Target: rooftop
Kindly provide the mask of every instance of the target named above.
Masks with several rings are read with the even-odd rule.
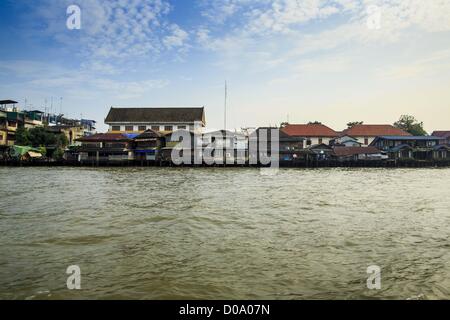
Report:
[[[442,138],[434,136],[380,136],[378,137],[379,139],[390,140],[411,141],[418,140],[426,141],[429,140],[441,140]]]
[[[280,130],[291,136],[310,137],[337,137],[338,133],[332,129],[322,124],[294,124],[292,125],[288,125]]]
[[[434,131],[432,134],[432,136],[434,136],[446,139],[450,138],[450,131],[447,131],[441,130],[439,131]]]
[[[9,100],[0,100],[0,105],[16,104],[18,103],[17,101]]]
[[[344,130],[341,135],[346,135],[354,137],[362,137],[366,136],[370,137],[383,136],[412,136],[408,133],[401,129],[395,127],[391,125],[368,125],[362,124],[364,125],[357,125],[351,128]]]
[[[349,156],[363,154],[379,154],[381,151],[374,147],[335,147],[333,151],[336,156]]]
[[[125,142],[130,140],[132,139],[123,134],[109,133],[98,133],[100,134],[95,134],[90,136],[84,137],[77,139],[77,141],[84,142]]]
[[[191,123],[197,121],[204,123],[204,107],[157,107],[127,108],[118,108],[112,107],[110,110],[108,115],[105,120],[105,123],[160,123]]]

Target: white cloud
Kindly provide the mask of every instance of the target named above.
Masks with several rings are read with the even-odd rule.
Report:
[[[165,37],[163,40],[164,45],[169,49],[183,47],[188,39],[189,35],[186,31],[182,30],[179,26],[175,24],[171,26],[171,34]]]

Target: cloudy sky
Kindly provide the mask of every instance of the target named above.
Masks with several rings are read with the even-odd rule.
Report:
[[[103,121],[110,106],[206,106],[208,127],[217,128],[223,125],[224,81],[229,81],[229,128],[277,124],[288,119],[292,124],[318,120],[340,131],[348,121],[364,121],[368,123],[393,123],[402,114],[412,114],[425,123],[426,130],[450,129],[450,1],[446,0],[142,0],[1,0],[0,5],[0,99],[16,99],[23,106],[26,98],[28,108],[50,107],[53,96],[53,111],[59,111],[62,96],[62,112],[71,117],[91,118],[101,122],[100,129],[104,131]],[[81,30],[69,30],[66,25],[68,6],[73,4],[81,7]]]

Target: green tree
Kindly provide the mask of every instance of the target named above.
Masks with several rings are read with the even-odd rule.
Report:
[[[424,130],[423,126],[423,122],[419,122],[414,116],[408,115],[402,115],[398,121],[394,123],[394,126],[407,132],[415,136],[424,136],[428,133]]]
[[[53,147],[64,148],[68,145],[68,141],[67,137],[63,134],[57,134],[49,132],[43,127],[36,127],[30,129],[18,128],[16,132],[16,144],[22,146],[43,147],[47,147],[51,146]]]
[[[347,125],[349,129],[355,126],[359,125],[363,125],[365,123],[362,121],[359,122],[357,121],[353,122],[349,122]]]
[[[29,132],[30,131],[22,127],[19,127],[16,131],[15,144],[21,146],[30,146],[32,145],[31,141],[31,137]]]

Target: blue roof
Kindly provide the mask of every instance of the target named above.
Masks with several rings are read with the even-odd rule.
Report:
[[[126,133],[124,134],[127,138],[132,139],[136,138],[136,137],[140,135],[138,134],[132,134]]]
[[[406,141],[417,140],[441,140],[441,138],[433,136],[381,136],[377,138],[379,138],[387,140],[402,140]]]

